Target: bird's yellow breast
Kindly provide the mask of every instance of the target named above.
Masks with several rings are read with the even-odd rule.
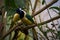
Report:
[[[19,19],[19,15],[20,14],[16,13],[13,18],[14,23],[15,22],[19,20],[20,18]]]
[[[23,19],[22,17],[22,22],[23,22],[28,25],[32,25],[33,23],[25,17]]]

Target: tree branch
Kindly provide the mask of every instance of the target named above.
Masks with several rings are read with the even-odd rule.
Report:
[[[16,30],[18,26],[19,26],[23,23],[22,22],[18,24],[13,26],[7,33],[0,38],[0,40],[4,39],[5,37],[9,35],[12,31]],[[23,29],[21,28],[20,28],[21,30]]]
[[[30,27],[27,26],[26,28],[22,28],[22,31],[23,30],[27,30],[31,28],[36,27],[38,25],[42,25],[48,23],[52,21],[60,18],[60,16],[56,16],[58,17],[55,17],[46,21],[42,22],[38,24],[34,24],[29,26]],[[22,25],[20,24],[22,23],[15,25],[13,28],[8,31],[5,35],[0,38],[0,40],[4,39],[7,35],[9,35],[12,31],[16,29],[17,27],[20,28],[21,30],[21,27],[18,27],[18,26]]]
[[[34,7],[32,10],[32,14],[34,14],[36,7],[36,6],[38,2],[38,0],[35,0]]]
[[[38,40],[37,32],[35,28],[32,28],[33,36],[33,40]],[[34,6],[32,10],[32,15],[33,15],[35,11],[37,6],[38,0],[35,0]],[[34,18],[35,20],[35,17]],[[35,22],[36,24],[36,21]]]
[[[37,15],[49,7],[58,1],[59,0],[53,0],[53,1],[46,5],[46,6],[39,10],[35,13],[31,16],[33,17]]]
[[[56,16],[58,17],[55,17],[46,21],[42,22],[38,24],[34,24],[28,27],[27,27],[23,29],[27,30],[31,28],[36,27],[38,25],[42,25],[48,23],[52,21],[60,18],[60,16]]]

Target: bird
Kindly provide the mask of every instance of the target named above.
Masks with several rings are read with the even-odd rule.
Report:
[[[17,8],[19,9],[16,9],[16,11],[14,15],[13,20],[14,22],[18,20],[20,20],[26,25],[30,25],[34,24],[34,21],[32,16],[28,14],[23,10],[21,8]],[[23,32],[25,35],[28,35],[28,30],[24,30]],[[16,30],[15,32],[17,32]],[[16,36],[16,35],[15,34],[15,36]],[[26,37],[27,37],[28,36],[26,36]],[[14,38],[15,38],[15,37],[14,36]]]
[[[19,17],[24,24],[25,22],[25,25],[31,25],[35,22],[34,21],[31,15],[28,14],[23,10],[19,8],[19,9],[16,10],[16,12],[18,16],[18,19]]]

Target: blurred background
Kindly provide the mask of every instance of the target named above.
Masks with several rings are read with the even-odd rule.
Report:
[[[57,0],[57,1],[56,0],[0,0],[0,38],[3,37],[5,34],[6,33],[9,32],[10,29],[9,29],[11,25],[11,22],[13,18],[12,18],[15,13],[15,11],[17,8],[20,8],[23,9],[27,14],[33,15],[36,14],[36,16],[33,17],[34,21],[38,24],[40,24],[40,25],[38,25],[36,27],[34,27],[35,31],[33,33],[32,31],[31,28],[28,31],[29,32],[29,38],[27,38],[26,40],[34,40],[35,39],[35,40],[60,40],[60,0]],[[6,37],[5,36],[3,40],[13,40],[11,38],[13,38],[14,32],[13,32],[14,30],[11,32],[12,33],[12,35],[7,35]],[[25,40],[24,38],[25,38],[25,34],[20,31],[21,33],[20,33],[21,35],[17,38],[17,40]],[[32,36],[33,34],[35,35],[35,38],[34,38],[34,36]],[[55,3],[54,1],[56,1]],[[49,7],[48,5],[50,5]],[[52,3],[52,4],[51,3]],[[51,4],[51,5],[50,4]],[[44,9],[45,8],[45,9]],[[43,25],[42,25],[43,24]],[[11,36],[11,37],[10,37]]]

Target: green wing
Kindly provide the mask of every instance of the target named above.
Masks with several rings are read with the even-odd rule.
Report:
[[[27,19],[31,21],[33,24],[34,22],[34,21],[31,15],[27,14],[26,15]]]

